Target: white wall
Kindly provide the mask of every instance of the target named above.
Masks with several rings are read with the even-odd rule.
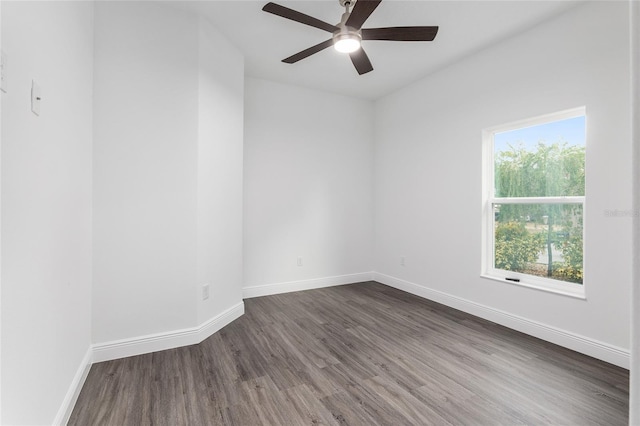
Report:
[[[2,419],[2,349],[2,320],[1,316],[2,298],[2,266],[1,243],[0,246],[0,423]],[[0,102],[0,187],[1,189],[1,178],[2,172],[1,163],[2,127],[2,102]],[[3,47],[2,40],[2,33],[1,29],[2,25],[2,4],[0,1],[0,47]],[[0,225],[2,223],[1,214],[1,200],[2,198],[0,189]],[[0,228],[0,243],[2,238],[1,231],[1,225]],[[0,92],[0,96],[3,94]]]
[[[518,36],[468,58],[381,100],[376,103],[375,260],[377,272],[417,285],[413,289],[427,288],[485,307],[513,315],[603,344],[614,351],[629,349],[630,309],[631,217],[605,217],[605,210],[631,210],[631,172],[628,5],[623,2],[589,2]],[[585,217],[585,266],[587,301],[571,298],[480,278],[481,258],[481,132],[484,128],[583,105],[587,107],[587,203]],[[406,256],[406,266],[400,266],[400,256]]]
[[[372,201],[372,172],[373,110],[370,102],[247,77],[245,84],[245,134],[244,207],[245,223],[244,254],[244,289],[261,286],[363,273],[372,271]],[[302,257],[303,266],[297,266],[297,257]],[[348,283],[357,276],[345,277]]]
[[[241,303],[242,267],[242,184],[243,56],[207,23],[189,12],[150,2],[98,2],[95,17],[95,55],[94,258],[93,339],[98,345],[160,333],[189,332],[203,323]],[[201,284],[210,283],[210,299],[202,301]],[[165,347],[176,346],[170,340]]]
[[[198,83],[198,22],[195,16],[151,2],[97,2],[95,7],[94,184],[94,247],[93,342],[102,342],[190,327],[196,324],[196,234]]]
[[[640,112],[640,5],[636,2],[629,2],[631,26],[631,44],[630,48],[632,85],[632,107],[631,116],[636,118],[632,123],[633,163],[633,205],[635,214],[633,228],[633,252],[632,293],[631,308],[632,312],[631,329],[631,362],[633,367],[630,372],[630,415],[629,424],[640,424],[640,366],[640,339],[640,122],[637,118]]]
[[[242,253],[243,217],[242,196],[243,160],[244,60],[238,50],[205,21],[199,21],[199,79],[198,144],[197,281],[200,286],[210,284],[210,298],[199,303],[199,324],[214,317],[242,300]]]
[[[86,2],[2,2],[2,48],[8,56],[8,92],[2,94],[2,162],[1,169],[2,225],[1,230],[2,242],[2,424],[52,424],[62,406],[90,348],[91,320],[91,251],[92,61],[93,44],[92,15],[93,4]],[[30,94],[32,78],[42,86],[42,109],[39,117],[30,112]]]

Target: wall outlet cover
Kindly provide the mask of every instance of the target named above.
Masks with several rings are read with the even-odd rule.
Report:
[[[40,87],[35,80],[32,80],[31,99],[31,108],[33,113],[38,116],[40,115],[41,92],[41,88]]]
[[[209,288],[210,290],[209,284],[204,284],[202,287],[202,300],[207,300],[209,297]]]

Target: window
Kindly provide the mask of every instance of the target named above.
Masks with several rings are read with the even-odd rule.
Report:
[[[483,276],[506,282],[585,298],[583,253],[585,189],[585,157],[586,119],[584,107],[488,129],[483,132],[484,186]]]

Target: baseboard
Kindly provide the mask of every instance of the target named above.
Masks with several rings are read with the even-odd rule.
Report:
[[[381,283],[462,311],[524,333],[587,355],[624,368],[630,369],[630,352],[624,349],[528,319],[499,310],[417,284],[380,273],[373,272],[373,280]]]
[[[196,343],[199,343],[206,339],[224,327],[245,314],[244,302],[241,301],[227,310],[203,323],[197,329],[197,339]]]
[[[93,344],[93,362],[100,362],[138,355],[190,345],[197,344],[244,314],[244,302],[240,302],[204,323],[196,327],[149,335],[97,344]]]
[[[243,299],[258,297],[291,292],[321,288],[354,283],[368,281],[372,279],[372,272],[359,273],[305,280],[261,285],[247,286],[243,288]]]
[[[66,425],[69,420],[76,402],[79,396],[80,392],[89,373],[92,363],[92,348],[89,347],[80,364],[73,379],[60,408],[53,422],[53,425]]]

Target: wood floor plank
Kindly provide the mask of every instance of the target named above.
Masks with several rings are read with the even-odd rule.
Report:
[[[628,421],[629,371],[375,282],[369,282],[245,300],[245,315],[198,345],[100,363],[93,365],[70,418],[69,425],[383,425],[626,425]]]
[[[298,422],[288,417],[287,423],[296,424],[323,425],[334,425],[339,424],[332,414],[321,402],[314,393],[308,386],[304,384],[288,389],[284,392],[293,409],[300,421]]]

